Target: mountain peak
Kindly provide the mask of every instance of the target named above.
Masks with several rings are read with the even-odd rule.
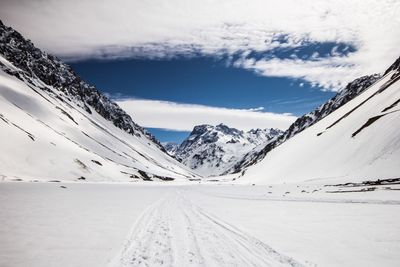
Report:
[[[206,132],[210,129],[214,127],[213,126],[205,124],[201,124],[203,125],[198,125],[194,127],[191,133],[191,135],[200,135]]]
[[[185,165],[195,170],[199,173],[205,176],[212,176],[224,173],[229,168],[235,164],[242,157],[251,150],[261,148],[283,132],[277,129],[254,129],[247,132],[230,127],[222,123],[215,126],[207,125],[201,125],[195,126],[193,130],[190,134],[179,146],[172,154]],[[169,149],[173,149],[169,144]]]
[[[218,124],[215,128],[216,131],[219,131],[223,133],[223,134],[230,135],[239,135],[243,134],[243,131],[239,130],[235,128],[228,127],[228,126],[222,123],[220,124]]]

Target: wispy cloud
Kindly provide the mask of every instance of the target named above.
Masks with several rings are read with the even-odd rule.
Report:
[[[318,96],[314,97],[309,97],[305,98],[299,97],[286,98],[278,99],[271,100],[266,102],[267,107],[278,107],[282,110],[286,110],[290,109],[292,113],[298,115],[303,115],[305,111],[306,112],[313,110],[321,105],[320,104],[327,100]]]
[[[346,84],[343,84],[357,77],[367,74],[361,69],[349,58],[333,57],[316,60],[288,59],[271,59],[267,60],[263,59],[257,60],[246,58],[240,59],[234,62],[235,67],[245,68],[253,70],[261,75],[280,77],[289,77],[303,79],[315,86],[320,86],[326,89],[334,89],[340,88]]]
[[[36,43],[48,51],[68,59],[73,60],[91,57],[98,58],[116,58],[133,57],[162,58],[203,55],[224,56],[227,60],[228,65],[255,70],[259,75],[298,78],[331,90],[336,89],[358,76],[381,71],[398,57],[400,18],[399,20],[400,0],[330,0],[326,1],[314,0],[209,0],[205,1],[189,0],[156,0],[152,1],[128,0],[103,1],[79,0],[62,1],[54,0],[3,0],[0,9],[0,17],[29,37]],[[336,47],[332,49],[329,58],[316,53],[305,59],[297,56],[296,52],[285,58],[274,56],[276,49],[303,47],[314,43],[338,43],[353,47],[354,51],[344,53]],[[252,52],[272,52],[267,58],[252,57]],[[240,55],[239,60],[233,55]]]
[[[284,130],[297,118],[289,114],[280,114],[260,111],[264,108],[240,109],[233,109],[207,106],[203,105],[186,104],[164,101],[137,99],[123,99],[116,102],[131,115],[136,122],[145,127],[166,129],[180,131],[191,131],[195,125],[205,124],[216,125],[223,122],[229,126],[244,130],[256,128],[278,128]]]

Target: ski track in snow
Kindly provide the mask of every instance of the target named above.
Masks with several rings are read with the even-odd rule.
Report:
[[[151,206],[145,211],[134,225],[130,234],[123,248],[109,265],[110,267],[147,266],[303,266],[292,259],[279,253],[259,240],[241,231],[235,227],[216,218],[192,203],[180,191],[176,191]]]

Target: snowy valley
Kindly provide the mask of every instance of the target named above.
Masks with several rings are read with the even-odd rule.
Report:
[[[350,83],[333,98],[315,110],[300,117],[285,131],[272,128],[243,131],[224,125],[198,125],[181,144],[160,142],[99,90],[82,80],[67,64],[37,48],[20,34],[0,22],[0,266],[8,267],[31,266],[108,266],[113,267],[148,266],[400,266],[400,161],[400,57],[384,73],[361,77]]]

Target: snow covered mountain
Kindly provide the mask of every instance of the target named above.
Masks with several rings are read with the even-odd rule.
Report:
[[[195,126],[189,137],[184,140],[177,149],[170,145],[165,149],[170,150],[173,155],[184,164],[204,176],[216,176],[222,174],[233,166],[246,154],[250,151],[260,151],[267,144],[275,139],[279,135],[283,132],[277,129],[257,129],[246,132],[233,128],[231,128],[223,124],[216,125],[218,126],[204,125]]]
[[[168,154],[174,157],[179,147],[179,144],[178,144],[174,142],[164,142],[166,143],[162,143],[163,147],[164,147]]]
[[[400,121],[400,57],[384,74],[379,80],[376,75],[356,80],[356,86],[349,85],[346,90],[317,110],[325,115],[291,138],[268,152],[262,161],[244,171],[244,175],[240,180],[264,183],[279,182],[322,181],[326,183],[332,183],[397,178],[400,172],[400,137],[399,133]],[[325,107],[335,106],[335,100],[339,103],[344,99],[347,91],[354,87],[358,91],[362,92],[344,104],[336,104],[340,106],[332,112],[322,112]],[[314,119],[310,116],[310,122]]]
[[[273,149],[307,128],[313,125],[333,112],[363,92],[373,84],[380,79],[381,75],[379,74],[372,74],[374,75],[364,76],[359,78],[349,83],[347,86],[331,99],[319,107],[315,110],[300,117],[281,135],[267,145],[262,149],[258,151],[251,151],[244,156],[238,163],[234,165],[231,169],[227,170],[225,174],[232,173],[236,173],[241,171],[247,167],[255,164],[260,161]]]
[[[94,87],[81,80],[70,67],[53,56],[41,51],[17,32],[0,21],[0,146],[3,150],[0,154],[0,178],[5,179],[40,180],[77,180],[100,181],[126,181],[160,179],[164,180],[193,178],[198,176],[168,155],[161,144],[150,134],[132,121],[131,117]]]

